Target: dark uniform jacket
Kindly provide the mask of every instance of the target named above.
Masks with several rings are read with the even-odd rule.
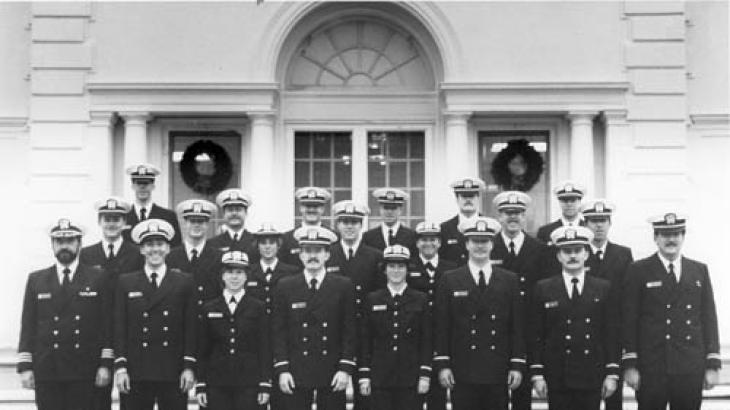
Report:
[[[637,368],[643,373],[654,374],[681,374],[702,373],[709,368],[720,368],[718,328],[714,298],[707,265],[685,257],[681,258],[681,274],[679,283],[675,285],[656,253],[651,256],[631,264],[626,274],[622,306],[623,310],[622,321],[623,353],[624,366]]]
[[[329,388],[333,376],[339,369],[352,375],[355,368],[355,357],[357,349],[354,288],[349,278],[334,274],[326,274],[317,291],[312,294],[302,272],[281,279],[275,290],[272,317],[272,331],[274,355],[274,370],[277,378],[282,372],[291,372],[297,387],[312,388]]]
[[[509,369],[520,370],[524,375],[526,368],[526,352],[523,322],[525,315],[517,277],[512,273],[496,266],[492,266],[492,272],[486,291],[482,294],[467,265],[444,274],[438,285],[435,306],[435,343],[434,362],[439,370],[445,368],[452,369],[457,383],[486,384],[505,384]]]
[[[252,263],[258,260],[258,252],[254,235],[245,228],[236,242],[229,232],[225,231],[214,237],[208,240],[208,244],[222,253],[232,251],[241,251],[246,253],[249,258],[249,263]]]
[[[386,282],[386,278],[381,266],[382,258],[382,252],[368,246],[361,242],[353,255],[352,259],[348,260],[344,250],[340,241],[339,241],[330,246],[330,257],[326,264],[327,273],[339,274],[350,278],[355,287],[355,293],[356,313],[358,318],[362,318],[362,309],[367,295],[373,291],[384,287]]]
[[[155,291],[143,270],[122,275],[119,280],[114,301],[114,348],[116,355],[115,368],[126,368],[132,381],[156,381],[177,382],[183,369],[195,369],[197,311],[192,277],[188,274],[168,267],[166,274]]]
[[[19,360],[17,368],[18,372],[32,370],[36,381],[94,381],[97,369],[101,366],[111,368],[113,357],[110,328],[110,318],[102,313],[109,311],[110,296],[108,292],[108,280],[101,270],[79,264],[76,269],[68,290],[64,291],[59,281],[56,265],[31,273],[28,278],[24,297],[19,346]]]
[[[181,245],[171,250],[166,259],[167,267],[191,274],[195,285],[196,305],[200,310],[205,302],[219,296],[222,290],[221,279],[221,253],[217,248],[206,242],[195,263],[191,262],[184,244]]]
[[[159,206],[153,203],[146,217],[148,219],[161,219],[167,221],[174,229],[175,233],[170,243],[172,247],[180,245],[182,238],[177,216],[174,211]],[[126,219],[129,229],[125,230],[123,234],[124,241],[131,241],[131,230],[139,221],[136,211],[133,204],[132,209],[127,214]]]
[[[372,387],[416,387],[420,376],[431,377],[432,345],[432,319],[426,295],[407,286],[397,302],[388,289],[381,289],[369,294],[365,305],[359,366],[361,379],[371,379]]]
[[[519,251],[515,257],[510,254],[508,245],[501,234],[495,235],[493,242],[493,248],[491,252],[492,263],[516,274],[519,281],[519,292],[522,297],[526,307],[529,307],[530,299],[530,295],[536,283],[540,280],[548,276],[545,269],[544,260],[547,249],[545,245],[525,233],[523,243]]]
[[[401,224],[400,224],[397,232],[396,232],[394,244],[398,244],[407,248],[408,248],[412,255],[417,254],[416,241],[417,237],[415,231]],[[383,251],[387,245],[384,237],[383,236],[382,226],[379,225],[363,233],[362,242],[367,245],[378,250]]]
[[[289,265],[292,265],[302,270],[303,265],[300,259],[299,254],[301,250],[297,240],[294,237],[294,233],[298,227],[284,233],[282,237],[282,244],[278,253],[278,259],[283,262]],[[322,228],[328,229],[337,235],[337,234],[328,227],[321,225]]]
[[[105,250],[101,241],[97,243],[83,248],[80,253],[80,263],[97,268],[102,269],[108,274],[113,284],[115,284],[121,274],[139,270],[144,266],[144,258],[141,254],[138,247],[129,242],[124,239],[117,253],[111,260],[107,259]]]
[[[577,300],[571,300],[565,286],[563,274],[539,281],[534,290],[531,310],[530,365],[533,375],[544,375],[549,389],[600,389],[604,379],[608,374],[619,376],[619,358],[617,308],[615,301],[611,300],[610,282],[585,274],[582,292]]]
[[[435,299],[435,294],[437,285],[445,272],[456,269],[457,265],[453,262],[439,258],[438,264],[432,276],[427,270],[420,256],[416,253],[416,257],[411,259],[408,268],[408,272],[407,281],[409,286],[427,295],[429,308],[433,308],[433,303]]]
[[[458,228],[459,219],[457,215],[440,224],[441,236],[441,246],[439,250],[440,258],[449,260],[454,262],[459,266],[463,265],[467,263],[468,256],[465,244],[465,237]]]
[[[256,263],[253,267],[250,272],[245,286],[246,290],[246,294],[265,303],[265,309],[268,315],[273,311],[273,298],[274,288],[283,277],[295,274],[299,271],[296,267],[277,261],[277,262],[269,279],[266,278],[267,274],[263,271],[260,263]]]
[[[252,388],[258,386],[262,392],[269,392],[271,387],[271,352],[268,316],[265,311],[264,303],[245,293],[231,315],[227,302],[222,295],[206,303],[203,308],[203,316],[198,329],[198,367],[196,393],[204,392],[207,386],[222,386]]]

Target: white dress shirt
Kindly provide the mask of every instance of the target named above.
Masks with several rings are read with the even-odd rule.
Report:
[[[681,274],[681,261],[682,257],[681,253],[674,261],[667,260],[660,252],[656,252],[660,260],[664,266],[666,272],[669,273],[669,264],[672,263],[675,276],[678,284],[680,282]]]
[[[117,256],[121,247],[123,240],[121,236],[120,236],[113,242],[109,242],[104,239],[101,240],[103,250],[107,258],[109,257],[109,245],[112,245],[114,255]]]
[[[69,278],[69,282],[72,281],[76,271],[79,263],[79,260],[77,256],[68,266],[63,266],[60,262],[56,261],[56,265],[57,275],[59,280],[59,284],[63,284],[63,270],[67,268],[70,270]]]
[[[240,303],[246,291],[242,288],[238,292],[234,293],[225,288],[223,291],[223,296],[231,314],[233,314]],[[230,302],[232,296],[236,303],[232,305]]]
[[[153,206],[153,202],[151,201],[145,204],[140,203],[142,202],[135,201],[134,205],[134,209],[138,219],[139,220],[141,221],[141,209],[145,208],[146,215],[146,219],[149,219],[152,206]]]
[[[384,239],[385,244],[388,245],[388,236],[389,238],[388,231],[392,229],[392,235],[395,239],[395,235],[396,236],[400,226],[400,223],[401,222],[397,221],[390,227],[385,224],[381,224],[381,229],[382,235]],[[389,244],[392,245],[394,244]]]
[[[573,278],[577,278],[578,282],[577,284],[579,295],[582,295],[585,278],[585,271],[583,271],[577,275],[573,275],[566,273],[568,272],[563,271],[562,274],[564,281],[565,286],[569,297],[573,297],[572,296],[573,283],[572,282]]]
[[[510,242],[514,242],[514,246],[515,254],[519,254],[520,251],[525,239],[525,234],[521,231],[513,238],[509,238],[503,231],[499,233],[501,234],[503,240],[508,251],[510,250],[510,245],[509,247]]]
[[[312,279],[316,279],[317,280],[316,287],[317,291],[320,288],[323,281],[326,275],[326,271],[323,267],[320,271],[313,274],[309,272],[309,271],[305,269],[304,272],[305,280],[308,288],[310,284]]]
[[[394,297],[398,295],[402,296],[406,289],[407,285],[404,281],[398,289],[394,288],[389,282],[387,285],[387,287],[392,297]]]
[[[426,269],[426,273],[431,277],[435,276],[435,271],[438,268],[439,258],[439,256],[437,252],[432,259],[429,260],[425,259],[422,255],[418,254],[424,266],[428,263],[430,262],[433,266],[435,270],[431,273],[428,269]]]
[[[604,257],[605,259],[607,245],[608,241],[605,241],[601,247],[600,248],[595,246],[591,241],[590,246],[590,247],[592,251],[593,255],[597,255],[597,251],[601,251],[601,258],[599,259],[603,260]]]
[[[151,274],[154,272],[158,273],[157,274],[157,282],[158,288],[161,284],[163,279],[166,274],[166,270],[167,270],[166,264],[162,264],[159,268],[153,269],[147,265],[144,266],[144,271],[146,275],[149,282],[151,283],[152,281]]]
[[[487,263],[483,266],[479,266],[475,264],[471,261],[469,261],[468,265],[472,276],[477,286],[479,282],[479,271],[483,271],[485,279],[485,283],[488,284],[490,280],[492,271],[491,263]]]
[[[356,255],[361,242],[362,236],[358,236],[358,237],[354,243],[350,246],[349,246],[342,240],[340,240],[340,243],[343,249],[346,259],[349,255],[349,249],[353,249],[353,256]]]
[[[185,248],[187,256],[189,261],[192,260],[193,255],[192,251],[195,250],[197,251],[197,257],[200,258],[204,248],[206,241],[203,241],[199,244],[195,246],[186,241],[185,244]]]

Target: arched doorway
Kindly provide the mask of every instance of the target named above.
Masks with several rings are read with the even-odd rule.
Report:
[[[371,208],[377,209],[370,195],[373,189],[383,186],[398,187],[411,193],[411,200],[405,209],[404,222],[414,225],[427,214],[427,192],[434,153],[437,148],[434,137],[439,119],[439,101],[437,89],[442,77],[440,55],[432,37],[421,23],[404,9],[394,4],[365,4],[326,4],[314,10],[297,24],[282,48],[278,70],[281,87],[281,119],[284,130],[281,134],[284,151],[293,161],[285,175],[290,175],[289,187],[292,191],[300,186],[315,185],[331,189],[336,200],[351,198],[371,204]],[[372,226],[380,221],[376,211],[369,221]],[[290,208],[293,215],[296,208],[292,202]]]

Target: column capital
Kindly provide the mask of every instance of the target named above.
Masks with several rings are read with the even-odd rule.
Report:
[[[250,111],[246,113],[250,119],[253,125],[260,126],[269,125],[273,125],[277,114],[273,111]]]
[[[142,125],[149,121],[151,117],[149,112],[143,111],[123,111],[119,112],[119,116],[123,118],[125,125]]]
[[[586,123],[592,123],[593,118],[598,115],[598,111],[588,110],[575,110],[567,113],[566,116],[571,122],[576,125]]]
[[[466,124],[469,118],[473,115],[473,111],[453,111],[447,110],[442,113],[446,122],[448,123],[457,124],[461,123]]]
[[[602,113],[602,119],[606,125],[627,125],[627,115],[628,111],[624,109],[616,109],[614,110],[604,110]]]
[[[111,127],[116,116],[115,112],[109,111],[90,111],[89,116],[90,114],[90,125],[92,126],[105,127]]]

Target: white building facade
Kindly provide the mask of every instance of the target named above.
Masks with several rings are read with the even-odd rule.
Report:
[[[0,143],[5,233],[0,240],[6,283],[0,290],[4,308],[0,315],[10,331],[0,336],[0,348],[16,344],[23,288],[27,272],[53,263],[45,227],[63,215],[79,220],[88,227],[87,244],[99,239],[92,202],[108,194],[132,197],[124,165],[147,161],[163,169],[155,190],[155,202],[170,207],[191,196],[211,198],[186,186],[179,167],[187,148],[200,139],[210,141],[225,150],[232,173],[225,186],[242,186],[254,196],[248,226],[271,220],[284,230],[292,227],[297,217],[292,193],[299,186],[318,185],[332,190],[336,199],[369,201],[372,190],[381,186],[398,186],[412,194],[405,217],[412,225],[425,218],[441,222],[457,211],[448,184],[456,176],[477,175],[490,184],[482,209],[490,214],[489,200],[499,189],[488,170],[495,155],[511,139],[526,138],[543,156],[545,167],[539,181],[529,193],[535,200],[529,231],[559,215],[558,205],[548,192],[556,182],[569,177],[588,185],[589,196],[609,198],[618,205],[611,236],[614,241],[633,247],[635,259],[647,256],[654,248],[646,216],[672,209],[690,214],[685,254],[710,264],[721,323],[730,323],[730,302],[721,297],[730,290],[725,261],[730,204],[730,105],[728,101],[728,2],[448,2],[320,3],[268,2],[182,3],[1,3],[0,13]],[[198,171],[205,175],[207,158],[199,157]],[[730,340],[730,326],[721,328],[723,342]]]

